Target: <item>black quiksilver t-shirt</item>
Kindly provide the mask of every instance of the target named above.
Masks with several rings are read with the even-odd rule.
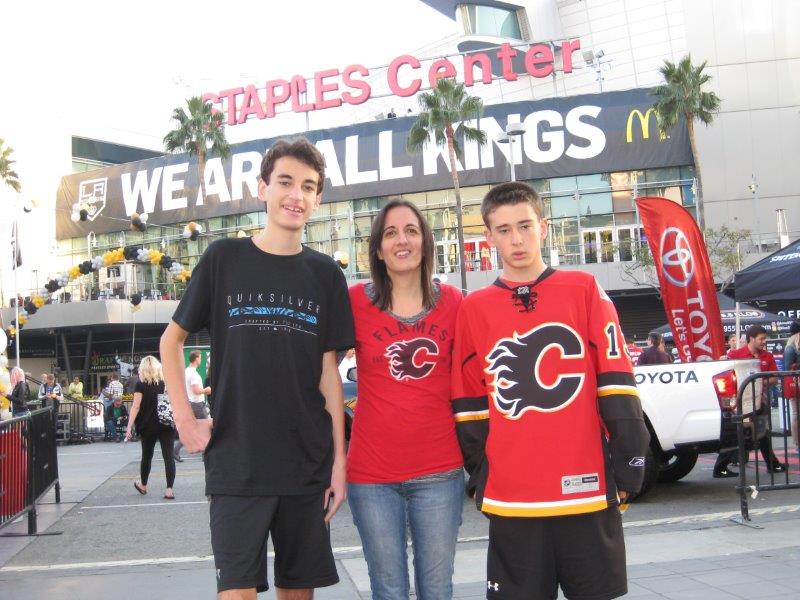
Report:
[[[341,270],[329,256],[304,247],[298,255],[284,256],[261,252],[250,238],[219,240],[210,245],[194,269],[189,286],[172,319],[190,333],[207,327],[211,336],[212,388],[215,400],[211,411],[214,423],[211,439],[205,454],[206,494],[251,495],[289,495],[315,493],[329,487],[333,456],[332,423],[319,387],[323,352],[354,347],[354,330],[346,282]]]

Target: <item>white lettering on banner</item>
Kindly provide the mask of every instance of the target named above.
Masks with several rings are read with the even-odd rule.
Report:
[[[601,108],[592,104],[573,107],[565,116],[554,110],[535,111],[525,116],[513,112],[504,118],[486,117],[464,123],[485,132],[488,143],[482,146],[473,141],[461,140],[463,156],[455,161],[458,172],[495,168],[495,155],[498,151],[510,165],[512,145],[497,142],[508,123],[523,123],[526,133],[514,139],[513,158],[515,165],[552,163],[565,155],[580,160],[595,158],[605,149],[607,140],[603,131],[587,121],[600,117]],[[314,143],[326,161],[326,176],[332,188],[411,178],[417,175],[414,164],[394,165],[394,130],[378,131],[376,139],[352,135],[344,139],[344,157],[333,139],[321,139]],[[136,212],[156,213],[187,208],[190,203],[186,196],[187,174],[196,167],[196,163],[186,162],[120,174],[120,182],[126,215]],[[230,180],[226,177],[224,161],[218,157],[208,159],[204,172],[206,199],[199,192],[190,202],[200,206],[244,200],[246,186],[250,197],[256,198],[262,153],[252,150],[233,154],[230,160]],[[430,140],[422,149],[422,174],[427,176],[450,172],[449,149]],[[360,145],[377,142],[377,169],[359,170]],[[566,133],[587,142],[566,144]]]
[[[476,170],[480,168],[479,155],[479,147],[476,141],[464,140],[462,144],[462,148],[464,161],[465,170]],[[476,120],[465,121],[464,125],[478,129],[478,124]]]
[[[524,121],[526,132],[523,137],[525,153],[531,161],[538,163],[546,163],[554,161],[563,155],[565,147],[564,131],[554,129],[548,130],[542,129],[541,140],[547,147],[543,149],[539,144],[539,123],[547,123],[551,128],[563,127],[563,118],[559,112],[551,110],[544,110],[531,113]]]
[[[393,165],[393,131],[381,131],[379,134],[379,163],[380,179],[385,180],[407,178],[413,176],[413,169],[411,165],[395,167]]]
[[[337,187],[344,186],[345,184],[333,141],[330,139],[324,139],[315,143],[316,148],[318,149],[325,159],[326,168],[325,169],[326,177],[330,179],[332,186]]]
[[[226,203],[231,201],[230,193],[228,189],[221,157],[214,157],[207,160],[204,173],[206,192],[206,198],[215,194],[218,198],[220,203]]]
[[[174,180],[175,175],[188,172],[189,163],[179,163],[172,165],[168,165],[164,167],[163,173],[161,197],[162,207],[163,210],[174,210],[187,208],[188,202],[186,196],[173,197],[175,192],[180,192],[185,188],[185,183],[184,179]]]
[[[359,171],[359,135],[353,135],[346,138],[345,147],[346,154],[345,157],[345,168],[347,185],[351,185],[361,183],[369,183],[378,181],[378,170]]]
[[[423,158],[423,173],[426,175],[434,175],[438,174],[438,160],[441,159],[448,173],[450,170],[450,164],[449,153],[446,145],[438,146],[430,138],[428,142],[423,148],[422,154]],[[457,171],[461,171],[465,170],[456,156],[456,167]]]
[[[779,262],[791,260],[800,259],[800,253],[796,252],[795,253],[791,253],[784,255],[773,257],[770,260],[770,262]]]
[[[487,143],[481,149],[480,154],[481,164],[483,168],[492,168],[495,166],[494,161],[494,155],[495,149],[499,150],[504,156],[506,160],[510,162],[510,153],[509,144],[503,144],[498,141],[505,133],[503,129],[494,117],[483,117],[480,122],[480,128],[486,135]]]
[[[566,155],[576,159],[589,159],[598,155],[605,147],[606,138],[604,132],[597,127],[588,123],[581,121],[581,116],[589,116],[596,119],[602,109],[598,106],[587,105],[574,108],[568,112],[565,121],[566,130],[575,136],[584,138],[589,142],[588,146],[578,146],[574,144],[570,144],[566,151]]]
[[[140,212],[151,213],[155,211],[156,198],[163,167],[158,167],[154,168],[151,178],[146,170],[141,170],[136,172],[133,185],[131,185],[131,173],[123,173],[121,176],[121,185],[126,214],[130,215],[136,212]],[[138,210],[140,196],[142,200],[143,210]]]
[[[232,199],[238,201],[243,199],[243,186],[247,184],[249,193],[253,197],[257,197],[257,178],[259,174],[262,156],[259,152],[252,151],[234,154],[231,159],[231,181]],[[244,168],[246,162],[249,166],[248,170]],[[339,163],[335,163],[337,167]]]

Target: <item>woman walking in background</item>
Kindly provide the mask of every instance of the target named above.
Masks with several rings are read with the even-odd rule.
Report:
[[[173,450],[175,432],[173,428],[163,425],[159,420],[157,414],[157,397],[165,391],[161,363],[153,356],[148,355],[142,359],[139,368],[139,379],[134,392],[133,405],[127,427],[126,439],[132,439],[132,429],[134,425],[141,438],[142,454],[140,469],[141,482],[134,481],[134,486],[140,494],[146,494],[152,459],[156,441],[160,443],[165,468],[167,485],[164,498],[170,500],[174,499],[173,487],[176,471]]]
[[[407,522],[413,547],[416,595],[419,600],[449,600],[452,596],[452,577],[456,542],[464,498],[463,464],[450,403],[450,367],[456,316],[462,295],[455,287],[433,283],[434,238],[427,222],[416,206],[405,200],[392,200],[379,212],[372,226],[368,252],[373,282],[352,286],[350,293],[356,329],[356,356],[358,368],[358,401],[348,455],[348,496],[355,523],[361,537],[368,566],[372,595],[375,600],[409,599],[409,577],[407,565]]]

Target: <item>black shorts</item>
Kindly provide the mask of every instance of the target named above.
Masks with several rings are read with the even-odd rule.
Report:
[[[329,533],[324,520],[323,493],[309,495],[289,496],[237,496],[213,495],[210,499],[210,522],[212,547],[216,570],[218,591],[255,588],[259,592],[267,591],[267,539],[271,535],[275,552],[274,569],[274,580],[277,587],[292,589],[318,588],[333,585],[339,582],[331,547]]]
[[[487,574],[487,598],[493,600],[545,600],[556,599],[559,585],[569,600],[606,600],[624,595],[627,591],[625,550],[621,518],[618,507],[613,506],[601,511],[577,515],[531,518],[506,517],[490,515],[490,527]]]

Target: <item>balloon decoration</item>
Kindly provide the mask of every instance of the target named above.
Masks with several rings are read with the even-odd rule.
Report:
[[[174,280],[183,283],[188,282],[191,277],[191,272],[178,262],[159,250],[153,249],[145,249],[139,246],[128,246],[109,251],[73,266],[66,271],[49,280],[39,292],[35,294],[20,307],[19,320],[12,321],[5,331],[9,346],[15,338],[18,330],[23,328],[29,317],[33,315],[46,303],[48,298],[62,288],[66,287],[71,281],[96,271],[103,267],[107,267],[122,261],[136,261],[160,266],[170,273]],[[133,294],[129,299],[134,307],[139,305],[142,300],[141,294]]]
[[[349,257],[348,253],[341,251],[334,251],[333,257],[335,261],[341,269],[346,269],[349,264]]]
[[[147,228],[148,214],[146,213],[133,213],[131,216],[131,229],[141,232],[145,232]]]
[[[88,204],[84,203],[77,203],[72,206],[71,221],[76,222],[80,221],[84,222],[88,220],[89,212],[89,208]]]
[[[203,227],[195,222],[189,222],[185,227],[183,231],[183,237],[195,241],[198,239],[199,235],[203,233]]]

